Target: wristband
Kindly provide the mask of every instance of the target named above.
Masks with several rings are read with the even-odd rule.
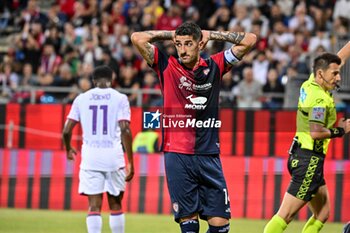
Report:
[[[344,128],[340,127],[335,127],[337,128],[331,128],[329,129],[331,134],[330,138],[341,137],[345,134],[345,132]]]

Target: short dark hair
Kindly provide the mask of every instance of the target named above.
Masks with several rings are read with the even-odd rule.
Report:
[[[329,53],[324,53],[315,58],[314,62],[313,71],[316,76],[316,71],[320,69],[325,70],[328,68],[331,63],[335,63],[339,65],[341,64],[341,61],[340,57],[335,54]]]
[[[103,79],[112,80],[113,75],[113,71],[109,66],[105,65],[101,65],[101,66],[96,67],[93,72],[92,77],[94,80]]]
[[[183,36],[190,35],[188,36],[193,36],[193,39],[197,41],[201,39],[202,38],[202,34],[201,29],[198,25],[192,22],[185,22],[176,29],[175,34],[176,35]]]

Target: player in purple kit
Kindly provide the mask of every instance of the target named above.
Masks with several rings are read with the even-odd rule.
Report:
[[[79,193],[88,196],[89,206],[89,212],[86,219],[87,229],[89,233],[100,233],[102,228],[102,219],[100,214],[101,210],[103,193],[107,191],[108,202],[111,212],[109,219],[109,223],[112,233],[124,233],[125,223],[125,218],[123,213],[121,204],[125,188],[125,181],[130,181],[133,177],[134,173],[134,169],[132,147],[132,138],[129,125],[130,119],[130,108],[127,96],[111,88],[113,72],[108,66],[98,66],[93,73],[93,80],[96,87],[78,96],[73,103],[63,130],[63,140],[67,154],[67,159],[74,160],[75,150],[71,145],[72,130],[79,121],[83,132],[82,158],[80,166],[79,179]],[[122,144],[124,145],[128,160],[128,169],[125,168],[124,154]]]
[[[218,117],[218,111],[220,84],[223,75],[231,69],[233,64],[239,62],[246,53],[255,45],[256,37],[253,33],[212,31],[202,30],[197,24],[186,22],[173,31],[154,31],[134,32],[131,37],[132,42],[147,62],[158,74],[164,99],[163,118],[163,149],[165,157],[165,166],[168,187],[173,207],[175,219],[180,225],[182,233],[199,232],[199,225],[198,218],[208,221],[210,233],[229,232],[230,206],[228,192],[219,155],[220,151],[218,132],[221,123]],[[200,58],[200,51],[204,49],[209,40],[215,40],[234,43],[231,48],[213,55],[206,59]],[[163,40],[173,40],[177,52],[178,58],[166,54],[151,43]]]

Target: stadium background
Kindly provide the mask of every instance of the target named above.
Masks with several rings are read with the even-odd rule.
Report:
[[[85,210],[87,205],[86,199],[77,194],[79,156],[74,164],[66,161],[60,137],[61,130],[72,100],[77,94],[91,87],[90,73],[94,66],[101,64],[111,65],[117,74],[114,87],[128,94],[132,107],[132,131],[134,136],[142,130],[142,111],[159,108],[161,101],[158,83],[143,61],[135,54],[128,38],[132,31],[148,29],[172,29],[184,20],[193,19],[204,28],[216,29],[260,31],[258,45],[243,62],[224,78],[221,101],[223,126],[220,133],[223,165],[231,197],[233,217],[269,219],[278,207],[289,180],[285,164],[288,148],[295,131],[295,109],[298,93],[297,88],[310,71],[309,62],[320,51],[336,51],[348,41],[350,4],[346,1],[200,1],[193,0],[163,1],[81,1],[13,1],[1,1],[0,10],[0,39],[1,57],[0,82],[1,86],[0,127],[0,207]],[[163,158],[161,154],[135,154],[136,177],[128,186],[124,205],[127,212],[168,214],[172,212],[164,175]],[[339,139],[335,139],[330,146],[325,169],[332,202],[330,221],[349,221],[350,210],[346,207],[350,201],[350,183],[349,136]],[[244,67],[252,67],[254,76],[263,94],[257,97],[260,108],[239,108],[239,99],[244,89],[237,91],[240,83],[244,81],[243,73]],[[347,116],[350,85],[350,66],[348,62],[342,70],[342,91],[336,94],[339,116]],[[284,87],[278,92],[264,88],[268,82],[267,72],[271,69],[277,70],[278,82]],[[64,42],[70,32],[67,22],[81,41],[65,46]],[[276,43],[270,40],[277,34],[289,38],[283,48],[276,48]],[[203,56],[224,48],[224,44],[210,43]],[[304,13],[305,24],[292,27],[293,18]],[[296,218],[304,220],[311,214],[304,208]],[[281,35],[274,24],[281,21],[285,26]],[[173,47],[165,42],[164,48],[169,52],[174,52]],[[55,28],[60,34],[60,42],[56,44]],[[43,48],[53,46],[54,50],[46,54]],[[23,68],[29,64],[32,71],[27,74]],[[79,148],[80,140],[77,135],[74,145]],[[219,18],[229,11],[229,19]],[[149,25],[145,24],[146,16],[151,16]],[[272,11],[277,7],[281,8],[279,14]],[[51,58],[55,62],[46,64]],[[244,7],[248,10],[243,17]],[[111,40],[104,41],[104,35]],[[79,136],[80,128],[75,133]],[[261,14],[255,13],[259,9]]]

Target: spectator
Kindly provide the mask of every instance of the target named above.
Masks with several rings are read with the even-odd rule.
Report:
[[[268,72],[267,81],[267,82],[263,87],[263,92],[264,94],[268,93],[277,94],[283,94],[284,92],[284,87],[281,83],[279,79],[277,70],[274,68],[270,68]],[[283,105],[283,101],[284,97],[283,96],[279,97],[275,97],[269,96],[264,100],[263,106],[264,108],[273,109],[278,109],[282,108]]]
[[[237,96],[237,100],[238,108],[252,108],[257,109],[261,108],[262,104],[260,99],[262,96],[262,86],[259,82],[254,79],[253,72],[251,67],[246,67],[243,71],[243,79],[237,86],[235,91]]]
[[[231,19],[230,10],[227,6],[223,5],[224,6],[219,7],[215,12],[208,20],[208,25],[210,29],[218,29],[223,31],[227,31],[228,30],[228,26],[230,22]]]
[[[160,87],[158,80],[153,71],[147,71],[144,75],[142,86],[143,89],[148,90],[160,91],[161,88]],[[148,106],[152,107],[153,106],[162,106],[162,98],[160,94],[144,94],[143,97],[143,106]]]
[[[40,59],[40,66],[38,72],[41,74],[45,74],[49,73],[55,75],[58,73],[58,69],[60,64],[62,63],[62,58],[58,55],[55,52],[54,44],[50,41],[48,41],[50,40],[46,41],[43,47],[43,51],[42,55]]]
[[[261,51],[257,53],[255,59],[254,59],[252,64],[252,68],[254,79],[261,83],[262,85],[266,84],[267,80],[267,75],[270,63],[267,57],[265,52]]]
[[[182,13],[182,12],[181,8],[177,5],[171,5],[169,9],[164,13],[160,16],[155,26],[155,29],[160,30],[175,30],[178,26],[182,24],[183,21],[181,17]]]
[[[322,46],[328,51],[330,51],[331,47],[331,40],[330,40],[328,32],[327,32],[325,27],[321,27],[316,31],[316,35],[311,37],[309,44],[309,50],[310,52],[314,52],[318,46]]]
[[[307,15],[307,11],[306,6],[304,3],[301,3],[296,7],[294,16],[289,20],[289,29],[294,32],[294,31],[299,30],[304,32],[305,33],[311,34],[313,32],[315,25],[313,18],[309,15]]]
[[[282,62],[286,63],[289,59],[288,52],[287,54],[288,48],[289,46],[294,43],[294,39],[295,39],[293,34],[289,33],[286,27],[281,20],[274,23],[274,29],[272,34],[270,35],[269,40],[269,45],[272,50],[272,53],[273,59]]]

